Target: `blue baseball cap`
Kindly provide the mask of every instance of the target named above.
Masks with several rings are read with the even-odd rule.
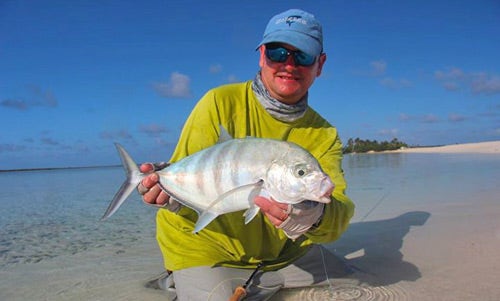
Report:
[[[290,9],[271,18],[264,32],[263,39],[257,48],[264,44],[276,42],[289,44],[310,55],[317,56],[321,54],[323,50],[323,42],[322,27],[318,20],[311,14],[299,9]]]

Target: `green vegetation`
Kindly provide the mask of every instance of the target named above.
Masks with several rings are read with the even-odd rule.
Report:
[[[344,147],[343,152],[344,154],[349,153],[365,153],[371,151],[376,151],[376,152],[380,151],[395,150],[399,149],[403,147],[409,147],[406,143],[402,142],[395,138],[390,141],[385,141],[379,142],[376,140],[363,140],[358,138],[354,139],[350,138],[347,143]]]

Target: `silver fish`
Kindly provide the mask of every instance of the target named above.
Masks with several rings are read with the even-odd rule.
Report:
[[[328,175],[324,173],[316,159],[306,150],[294,143],[272,139],[247,137],[242,139],[232,139],[223,127],[217,144],[186,157],[157,172],[159,176],[159,184],[165,192],[182,204],[196,211],[199,216],[193,232],[200,231],[219,215],[247,209],[244,214],[246,223],[250,222],[259,212],[259,207],[252,202],[257,195],[266,193],[278,202],[294,204],[307,200],[323,203],[329,203],[334,186]],[[120,145],[115,144],[128,177],[114,197],[102,218],[103,220],[113,215],[146,175],[140,172],[135,162]]]

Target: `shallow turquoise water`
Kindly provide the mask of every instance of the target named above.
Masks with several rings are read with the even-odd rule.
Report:
[[[124,245],[141,242],[145,237],[154,237],[154,220],[155,210],[142,204],[138,195],[134,194],[116,214],[106,222],[99,221],[109,202],[124,178],[123,169],[116,168],[100,168],[0,173],[0,182],[3,188],[0,193],[0,268],[11,265],[35,263],[64,254],[76,254],[90,249],[94,250],[107,245]],[[378,210],[392,206],[395,211],[405,212],[407,207],[415,207],[415,198],[423,209],[426,203],[433,204],[473,200],[476,195],[484,193],[490,195],[496,191],[500,196],[500,155],[448,154],[406,154],[390,153],[347,155],[344,159],[344,168],[349,187],[348,193],[358,207],[353,221],[368,220],[376,215]]]
[[[404,212],[409,208],[420,207],[425,210],[426,205],[433,206],[441,204],[471,201],[480,196],[490,198],[497,192],[500,196],[500,155],[468,154],[419,154],[384,153],[380,154],[369,154],[347,155],[344,160],[344,168],[349,187],[348,193],[357,205],[356,218],[365,219],[377,213],[377,208],[384,208],[383,212],[400,211]],[[395,208],[391,211],[389,207]],[[500,198],[495,201],[500,202]]]
[[[95,249],[111,244],[124,245],[141,240],[145,236],[154,237],[154,211],[141,203],[139,196],[135,194],[115,216],[106,222],[101,222],[100,219],[113,195],[123,180],[124,174],[121,168],[93,168],[91,169],[77,169],[0,173],[0,183],[9,189],[0,190],[0,209],[2,213],[0,221],[0,268],[14,264],[26,264],[39,262],[45,259],[65,254],[74,254],[90,249]]]

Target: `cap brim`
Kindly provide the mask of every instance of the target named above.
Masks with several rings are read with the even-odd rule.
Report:
[[[258,48],[262,45],[270,43],[285,43],[290,45],[310,55],[317,56],[322,53],[322,47],[318,40],[306,34],[300,32],[292,31],[276,31],[264,37],[260,44],[256,47]]]

